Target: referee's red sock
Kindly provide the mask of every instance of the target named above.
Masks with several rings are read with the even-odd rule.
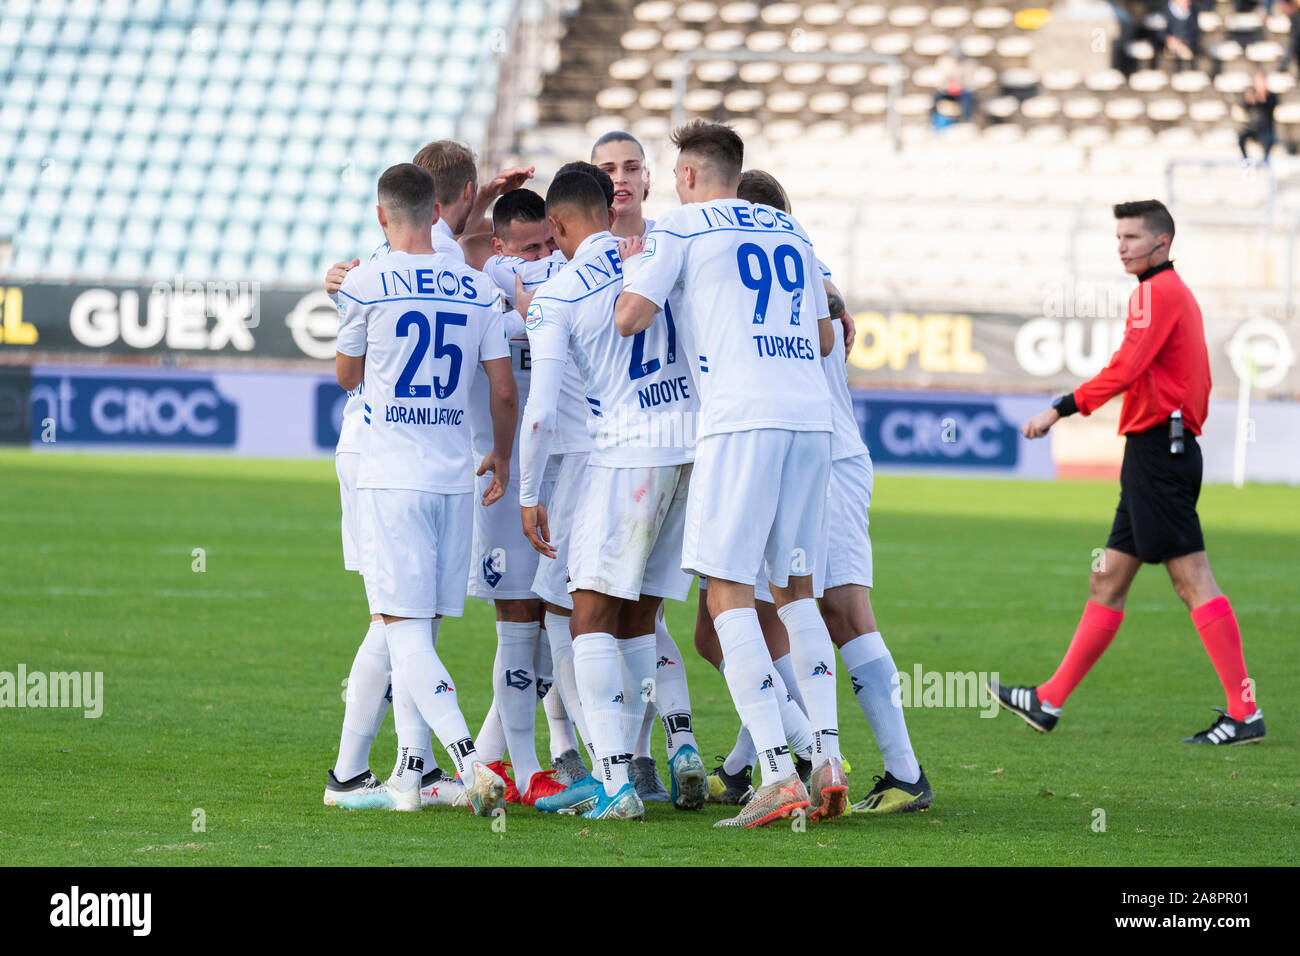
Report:
[[[1065,656],[1052,678],[1036,688],[1040,702],[1059,708],[1086,675],[1110,644],[1117,632],[1124,617],[1124,611],[1111,609],[1090,600],[1086,604],[1081,620]]]
[[[1225,691],[1228,715],[1240,722],[1255,712],[1256,706],[1247,676],[1239,627],[1228,598],[1221,595],[1191,610],[1191,616]]]

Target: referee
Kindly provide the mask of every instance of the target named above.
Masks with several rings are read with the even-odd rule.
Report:
[[[1142,563],[1164,563],[1177,594],[1185,602],[1225,691],[1227,707],[1211,727],[1182,742],[1219,745],[1258,742],[1266,732],[1245,667],[1240,632],[1228,598],[1218,589],[1208,561],[1196,507],[1202,480],[1202,457],[1197,440],[1207,413],[1211,379],[1200,308],[1168,258],[1176,227],[1167,208],[1157,200],[1115,204],[1119,256],[1127,272],[1138,277],[1139,285],[1129,299],[1124,339],[1106,367],[1094,378],[1055,400],[1050,408],[1027,421],[1021,431],[1028,439],[1044,437],[1059,418],[1079,412],[1086,416],[1123,391],[1119,433],[1126,436],[1118,505],[1101,567],[1090,575],[1090,597],[1064,659],[1050,680],[1037,686],[1008,687],[991,684],[1002,706],[1022,717],[1034,729],[1045,734],[1055,726],[1066,700],[1110,644],[1123,621],[1126,596]]]

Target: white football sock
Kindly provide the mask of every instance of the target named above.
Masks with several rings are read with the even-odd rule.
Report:
[[[536,674],[538,695],[542,702],[549,729],[549,748],[551,760],[571,749],[576,750],[578,746],[572,723],[564,706],[560,692],[555,682],[552,655],[548,637],[539,635],[534,664]]]
[[[647,634],[632,638],[616,640],[623,688],[623,732],[626,752],[634,753],[647,705],[654,695],[655,659],[655,634]]]
[[[400,620],[386,626],[394,683],[404,686],[424,719],[452,759],[456,772],[468,786],[473,784],[472,763],[479,758],[464,718],[459,709],[456,692],[449,673],[436,654],[433,641],[440,621],[426,618]]]
[[[740,773],[747,767],[751,769],[755,766],[757,759],[757,752],[754,747],[752,739],[747,729],[742,725],[738,733],[735,745],[723,762],[723,769],[727,774],[734,775]]]
[[[838,732],[836,686],[832,668],[834,664],[834,646],[814,599],[809,598],[794,601],[778,609],[778,613],[789,634],[792,661],[798,677],[798,689],[806,706],[807,715],[813,730],[813,762],[815,767],[827,759],[840,757]]]
[[[389,706],[390,669],[385,630],[382,620],[372,622],[358,649],[351,667],[345,697],[345,710],[338,754],[334,770],[335,776],[341,783],[368,771],[371,746],[381,727]]]
[[[681,747],[689,745],[698,751],[699,747],[693,732],[692,712],[683,656],[662,619],[656,619],[656,648],[655,703],[665,732],[668,758],[670,762]]]
[[[646,703],[644,712],[633,752],[635,758],[647,757],[651,756],[650,752],[652,732],[658,712],[656,703],[652,701]]]
[[[726,664],[724,674],[740,719],[749,730],[760,756],[758,763],[764,785],[775,783],[794,773],[794,764],[785,741],[778,704],[774,690],[775,672],[764,640],[756,611],[751,608],[739,608],[726,611],[716,617],[714,623]]]
[[[521,794],[526,792],[533,775],[541,770],[536,754],[534,734],[538,701],[534,665],[540,626],[536,621],[524,623],[497,622],[499,647],[498,666],[494,673],[494,693],[517,785]]]
[[[781,712],[783,728],[793,755],[811,760],[814,746],[813,732],[800,696],[789,653],[778,660],[772,661],[777,673],[776,693]]]
[[[506,750],[506,739],[500,716],[497,696],[496,675],[500,673],[501,652],[499,642],[492,669],[492,684],[494,693],[491,705],[478,734],[475,737],[476,749],[480,755],[479,759],[486,764],[502,760]]]
[[[871,727],[884,761],[886,771],[902,782],[915,783],[920,777],[920,769],[912,748],[900,700],[895,704],[896,666],[880,632],[876,631],[858,636],[840,648],[841,657],[850,675],[858,702]]]
[[[631,757],[627,750],[623,727],[622,701],[623,687],[617,643],[611,634],[602,631],[576,636],[573,642],[573,666],[595,752],[593,772],[603,783],[606,795],[613,796],[628,782],[628,767]]]
[[[577,751],[579,744],[575,736],[573,723],[569,718],[557,685],[551,686],[543,701],[549,729],[549,750],[552,761],[570,750]]]
[[[394,724],[397,735],[398,755],[391,776],[396,777],[413,773],[417,764],[426,773],[435,767],[432,750],[432,732],[420,713],[412,696],[396,675],[396,668],[392,668],[390,679],[392,688]]]
[[[813,735],[806,715],[795,698],[797,691],[791,693],[789,688],[794,686],[792,672],[789,679],[791,683],[787,685],[784,674],[790,672],[789,654],[773,662],[777,672],[774,676],[774,688],[780,707],[783,730],[793,756],[811,760],[813,744]],[[753,766],[758,757],[748,730],[743,725],[738,734],[735,746],[724,762],[723,769],[730,774],[738,773],[747,766]]]
[[[595,761],[595,750],[586,721],[581,698],[575,677],[573,643],[570,631],[570,616],[546,612],[545,617],[545,630],[550,644],[555,682],[559,688],[564,707],[573,721],[591,759]]]

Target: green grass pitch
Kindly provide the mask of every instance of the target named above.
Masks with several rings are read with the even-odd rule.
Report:
[[[343,713],[342,683],[368,620],[359,579],[341,569],[337,487],[331,463],[0,453],[4,489],[0,543],[0,671],[103,671],[105,703],[99,720],[65,709],[0,709],[0,858],[12,865],[416,864],[1229,865],[1300,863],[1300,754],[1297,750],[1300,489],[1206,487],[1200,505],[1213,567],[1236,608],[1270,736],[1262,745],[1222,749],[1181,746],[1179,738],[1210,725],[1223,694],[1190,620],[1160,568],[1144,569],[1129,600],[1128,616],[1112,648],[1070,701],[1056,731],[1040,737],[1009,713],[983,719],[978,708],[911,708],[907,714],[913,741],[937,795],[929,813],[740,832],[711,829],[729,807],[686,813],[651,804],[645,823],[595,823],[512,807],[502,833],[464,810],[432,809],[417,815],[345,811],[320,804]],[[885,477],[878,477],[873,515],[877,615],[900,670],[999,672],[1010,683],[1042,681],[1055,668],[1081,612],[1093,548],[1103,545],[1118,490],[1114,485]],[[464,619],[444,623],[438,649],[455,677],[472,731],[487,712],[495,630],[488,605],[472,600]],[[693,601],[669,607],[670,626],[688,660],[697,732],[706,762],[730,748],[738,725],[724,683],[692,650]],[[841,742],[852,764],[851,797],[863,796],[881,769],[873,739],[841,673]],[[372,766],[383,776],[391,767],[395,743],[390,716],[372,752]],[[192,571],[194,548],[205,549],[206,571]],[[545,723],[539,712],[539,750],[545,754]]]

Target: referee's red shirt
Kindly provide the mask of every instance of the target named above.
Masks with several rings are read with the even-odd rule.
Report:
[[[1193,296],[1173,268],[1172,262],[1166,262],[1145,272],[1129,301],[1124,340],[1104,370],[1077,388],[1072,395],[1080,412],[1086,416],[1120,392],[1124,393],[1118,431],[1122,434],[1143,431],[1165,422],[1176,408],[1181,410],[1186,429],[1199,436],[1208,410],[1211,376],[1201,312]]]

